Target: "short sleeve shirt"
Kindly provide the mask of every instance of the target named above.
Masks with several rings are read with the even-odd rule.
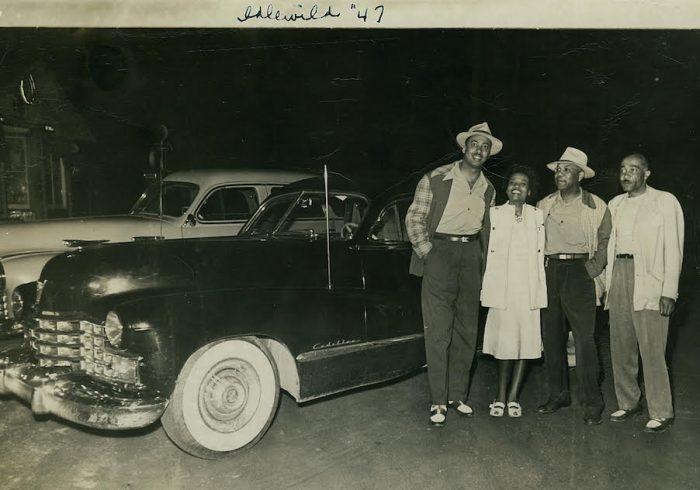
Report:
[[[545,219],[545,254],[572,253],[588,253],[586,238],[581,219],[583,211],[582,193],[567,204],[558,193],[548,215]]]
[[[466,175],[460,170],[460,166],[457,162],[445,178],[452,178],[453,182],[445,209],[436,230],[441,233],[460,235],[470,235],[481,231],[485,207],[484,197],[488,184],[482,172],[472,188],[469,184]]]

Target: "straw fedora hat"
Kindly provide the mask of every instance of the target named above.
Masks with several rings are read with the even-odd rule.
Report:
[[[583,178],[590,178],[595,175],[595,171],[588,166],[588,156],[582,151],[572,147],[567,147],[559,160],[549,163],[546,165],[550,170],[555,171],[558,164],[567,163],[575,165],[583,171]]]
[[[470,137],[476,135],[481,135],[487,137],[491,142],[491,150],[490,155],[494,155],[500,152],[503,147],[503,143],[492,135],[488,123],[484,122],[473,126],[467,131],[459,133],[456,137],[456,141],[463,150],[465,148],[466,140]]]

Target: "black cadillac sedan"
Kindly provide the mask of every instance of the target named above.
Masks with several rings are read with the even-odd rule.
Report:
[[[275,416],[281,388],[300,402],[395,378],[420,368],[425,362],[418,279],[408,275],[411,249],[403,221],[413,194],[388,192],[373,201],[344,182],[321,185],[312,179],[292,185],[267,199],[236,237],[176,240],[107,245],[77,250],[55,257],[45,267],[36,286],[25,288],[26,302],[34,302],[34,315],[25,320],[26,342],[22,348],[0,354],[0,394],[12,394],[28,402],[36,414],[51,414],[86,426],[116,430],[144,427],[160,420],[170,439],[188,454],[211,459],[251,446],[263,436]]]

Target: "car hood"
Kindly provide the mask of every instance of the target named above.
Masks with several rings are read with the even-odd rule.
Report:
[[[90,217],[46,220],[29,222],[0,224],[0,256],[4,256],[37,251],[64,251],[68,249],[63,240],[81,240],[85,241],[102,240],[114,243],[132,241],[134,237],[143,237],[164,236],[168,238],[175,238],[180,236],[179,228],[175,224],[175,219],[166,217],[161,221],[158,216],[138,215],[116,215],[114,216]]]
[[[40,280],[43,284],[39,311],[64,312],[80,312],[99,318],[110,305],[134,295],[141,296],[148,290],[153,294],[163,294],[175,291],[203,292],[220,290],[243,289],[325,288],[327,284],[326,242],[322,240],[294,239],[266,239],[236,236],[232,237],[168,240],[153,242],[140,242],[90,247],[65,253],[51,259],[43,269]],[[338,250],[331,253],[338,271],[354,269],[345,263],[349,255]],[[333,246],[349,250],[348,244],[342,242]]]

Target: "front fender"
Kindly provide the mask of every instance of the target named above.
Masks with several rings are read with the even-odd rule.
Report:
[[[45,264],[52,258],[62,253],[61,251],[42,251],[5,256],[0,259],[6,277],[5,292],[7,299],[11,298],[12,293],[16,287],[23,284],[37,281]],[[8,311],[9,316],[12,317],[12,312]]]
[[[178,373],[191,353],[209,341],[202,326],[201,304],[196,298],[186,293],[172,293],[131,300],[111,308],[116,311],[120,318],[124,327],[122,347],[128,351],[143,357],[141,376],[142,383],[169,395],[173,390]]]
[[[143,383],[169,396],[174,388],[178,374],[189,357],[198,349],[217,340],[253,335],[273,358],[280,372],[280,386],[298,400],[300,396],[300,385],[297,365],[287,345],[280,339],[267,336],[260,325],[248,325],[247,330],[230,327],[240,319],[232,318],[227,328],[217,325],[206,325],[203,297],[194,293],[174,293],[137,299],[114,306],[124,326],[123,348],[130,352],[142,356],[144,360],[141,377]]]

